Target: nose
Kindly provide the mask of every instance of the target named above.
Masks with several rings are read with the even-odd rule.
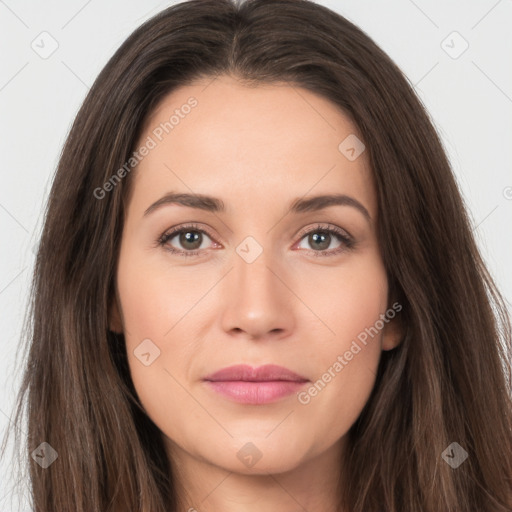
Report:
[[[293,331],[295,323],[294,308],[298,302],[289,284],[289,273],[272,255],[270,250],[263,250],[255,260],[246,259],[235,252],[233,259],[233,268],[226,278],[221,300],[222,328],[229,334],[254,340],[273,339],[281,339],[290,335]]]

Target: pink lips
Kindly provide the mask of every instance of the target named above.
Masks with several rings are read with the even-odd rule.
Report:
[[[253,368],[247,365],[237,365],[225,368],[204,378],[210,388],[239,403],[258,405],[274,402],[299,390],[309,380],[283,367],[275,365],[265,365],[257,368]]]

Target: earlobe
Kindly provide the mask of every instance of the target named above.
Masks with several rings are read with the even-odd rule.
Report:
[[[382,350],[391,350],[395,348],[400,344],[403,339],[404,335],[404,331],[402,322],[399,315],[397,315],[392,319],[387,322],[383,329],[381,344]]]

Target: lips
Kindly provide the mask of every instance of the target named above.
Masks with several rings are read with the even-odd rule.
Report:
[[[228,399],[242,404],[255,405],[261,405],[275,402],[300,390],[309,380],[286,368],[275,365],[265,365],[257,368],[253,368],[247,365],[236,365],[218,371],[204,378],[205,382],[210,389]]]
[[[257,382],[279,381],[300,382],[306,382],[309,380],[299,375],[288,369],[277,365],[269,365],[271,364],[253,368],[247,365],[238,365],[225,368],[206,377],[204,380],[215,382],[222,381],[234,381]]]

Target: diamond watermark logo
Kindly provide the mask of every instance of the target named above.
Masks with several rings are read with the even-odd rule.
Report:
[[[51,34],[46,31],[42,31],[31,43],[31,47],[34,52],[38,54],[41,59],[47,59],[58,49],[59,45],[57,41]]]
[[[251,442],[247,442],[237,453],[237,457],[243,464],[249,468],[252,468],[262,457],[262,452]]]
[[[441,47],[445,52],[449,56],[453,59],[457,59],[469,48],[469,44],[465,38],[457,31],[452,31],[441,43]]]
[[[443,451],[442,456],[446,463],[450,465],[453,469],[457,469],[468,457],[468,454],[461,445],[456,442],[453,442]]]
[[[251,263],[255,261],[259,257],[263,251],[262,247],[252,236],[248,236],[237,246],[236,250],[237,254],[243,258],[246,263]]]
[[[31,454],[31,456],[35,462],[36,462],[44,469],[48,468],[53,462],[57,459],[58,455],[57,451],[47,442],[42,442]]]
[[[149,339],[144,339],[133,351],[134,355],[146,366],[150,365],[159,357],[161,352],[158,346]]]
[[[350,161],[354,161],[365,151],[365,146],[363,142],[354,134],[350,134],[339,144],[338,148],[341,153]]]

